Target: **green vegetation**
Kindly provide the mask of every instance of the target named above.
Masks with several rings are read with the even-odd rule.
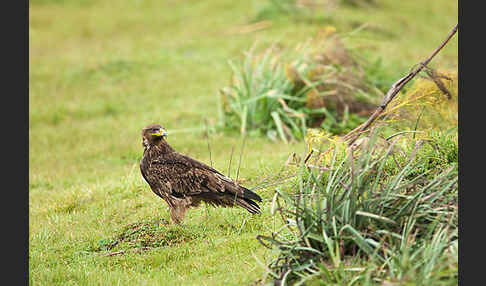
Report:
[[[398,153],[398,139],[393,140],[386,149],[376,142],[378,134],[374,134],[362,149],[361,155],[348,155],[339,161],[338,149],[334,149],[328,172],[315,168],[301,167],[301,174],[289,191],[277,190],[270,209],[276,209],[288,223],[270,237],[260,236],[261,240],[279,250],[279,254],[270,264],[274,278],[292,284],[300,284],[310,280],[321,281],[321,285],[335,284],[342,285],[353,283],[360,285],[373,285],[385,282],[418,285],[457,285],[457,234],[458,223],[457,200],[458,192],[457,157],[441,165],[431,163],[437,156],[422,147],[421,140],[416,141],[413,149]],[[430,142],[441,150],[448,150],[451,145],[457,147],[457,140],[433,137]],[[404,144],[409,144],[412,140],[406,138]],[[356,271],[352,276],[348,271]],[[441,158],[448,155],[440,154]]]
[[[280,58],[285,57],[272,46],[259,55],[254,53],[255,47],[246,53],[244,61],[238,65],[230,62],[233,76],[230,86],[221,89],[221,125],[230,130],[239,130],[243,134],[247,133],[256,136],[266,135],[271,139],[279,138],[284,142],[303,139],[308,127],[320,127],[334,134],[344,134],[363,123],[378,105],[381,96],[386,90],[379,90],[377,86],[390,86],[392,82],[382,85],[376,84],[385,80],[376,66],[379,62],[372,64],[366,63],[366,71],[344,45],[332,26],[326,26],[319,36],[286,53],[287,62]]]
[[[376,5],[376,0],[269,0],[264,2],[264,6],[257,12],[255,19],[257,21],[268,19],[273,19],[284,16],[296,21],[315,21],[319,22],[324,20],[322,13],[315,13],[315,9],[319,9],[325,11],[324,15],[335,10],[338,6],[362,7],[366,7],[372,5]]]
[[[438,1],[402,1],[378,0],[369,5],[338,5],[331,10],[321,9],[296,17],[287,13],[277,13],[271,17],[257,18],[269,1],[226,1],[220,0],[193,2],[144,0],[128,4],[124,1],[31,0],[29,6],[29,285],[249,285],[261,279],[271,282],[270,265],[279,253],[262,246],[256,236],[272,237],[284,224],[272,204],[277,186],[280,193],[295,194],[313,180],[311,172],[282,183],[292,170],[283,166],[291,153],[303,154],[305,142],[296,140],[287,143],[269,140],[267,136],[248,136],[244,141],[238,132],[224,132],[218,129],[220,90],[231,82],[232,69],[228,62],[241,63],[246,59],[242,53],[258,43],[255,55],[261,55],[274,43],[286,53],[317,35],[327,26],[335,27],[345,46],[356,53],[366,73],[374,76],[367,82],[382,91],[437,47],[457,21],[457,2]],[[376,210],[369,201],[343,197],[355,206],[354,215],[365,204],[370,207],[347,220],[345,252],[332,254],[342,262],[335,269],[332,258],[319,265],[323,271],[307,280],[317,285],[322,272],[332,275],[327,281],[365,281],[411,282],[421,277],[431,285],[443,278],[453,283],[457,254],[454,211],[450,220],[443,221],[451,212],[445,210],[441,221],[424,226],[448,201],[458,188],[453,183],[456,169],[449,170],[457,160],[457,131],[430,133],[425,129],[442,122],[424,112],[420,120],[413,113],[407,122],[392,118],[397,129],[387,131],[386,138],[405,129],[400,146],[405,156],[394,155],[400,167],[407,166],[410,153],[420,139],[424,142],[415,159],[402,175],[390,156],[375,158],[366,163],[385,162],[382,184],[391,184],[388,180],[402,178],[395,186],[401,186],[426,170],[433,170],[422,178],[424,183],[438,182],[429,186],[421,184],[409,194],[394,199],[403,208],[414,194],[431,198],[434,193],[444,191],[444,198],[416,205],[416,216],[405,217],[388,209],[376,213],[397,223],[391,230],[388,223],[366,214]],[[242,184],[256,190],[264,199],[262,216],[252,216],[241,209],[217,209],[204,207],[189,211],[184,226],[165,225],[168,215],[166,204],[152,193],[138,171],[138,163],[142,155],[140,129],[152,122],[162,123],[169,131],[168,141],[177,150],[205,162],[235,178],[237,173]],[[431,66],[447,70],[457,70],[457,40],[456,36],[432,62]],[[264,29],[248,31],[244,28],[261,20],[272,21]],[[378,251],[369,253],[361,249],[379,249],[370,239],[387,246],[388,257]],[[329,238],[337,242],[332,224],[324,226]],[[373,237],[381,230],[393,232],[381,240]],[[358,184],[375,183],[371,175]],[[346,208],[335,208],[336,219]],[[309,204],[305,213],[312,214],[316,211]],[[318,184],[332,184],[323,176]],[[291,54],[281,55],[290,64]],[[336,230],[345,224],[336,220]],[[378,170],[370,169],[367,174],[377,174]],[[390,196],[385,202],[391,204],[395,202]],[[206,137],[206,125],[212,132]],[[375,228],[367,231],[366,223]],[[210,161],[208,141],[212,150]],[[239,156],[244,144],[240,165]],[[293,208],[290,200],[286,207]]]

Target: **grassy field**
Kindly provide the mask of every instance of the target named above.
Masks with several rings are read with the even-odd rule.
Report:
[[[203,123],[217,121],[218,90],[229,83],[231,73],[227,60],[237,60],[256,40],[263,44],[278,42],[285,46],[292,46],[313,36],[326,25],[332,25],[341,33],[351,32],[365,23],[369,26],[346,40],[352,46],[361,48],[369,59],[382,59],[384,69],[397,79],[407,73],[410,67],[423,60],[436,48],[457,22],[457,2],[436,0],[424,1],[378,0],[376,6],[357,7],[341,6],[330,11],[316,11],[311,20],[285,15],[270,16],[271,26],[262,30],[241,34],[234,31],[257,20],[270,4],[266,1],[153,1],[31,0],[29,13],[29,284],[34,285],[247,285],[263,277],[268,251],[254,238],[259,234],[269,235],[278,224],[268,208],[274,191],[271,187],[257,191],[264,199],[262,216],[253,217],[239,209],[199,209],[190,211],[184,226],[158,225],[167,233],[165,245],[147,251],[108,256],[104,244],[132,224],[142,222],[153,225],[158,218],[168,219],[167,205],[154,195],[141,177],[138,165],[142,155],[140,129],[151,122],[162,123],[171,133],[167,140],[177,150],[205,162],[226,173],[232,148],[234,153],[230,175],[235,178],[242,142],[238,135],[214,133],[209,137],[212,152],[210,159]],[[302,153],[305,144],[273,142],[265,138],[248,137],[245,143],[239,174],[246,186],[253,187],[265,177],[278,171],[291,152]],[[457,37],[455,37],[433,61],[431,66],[457,69]]]

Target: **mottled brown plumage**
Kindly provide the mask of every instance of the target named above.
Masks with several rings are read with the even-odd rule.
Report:
[[[166,132],[160,124],[151,124],[144,128],[142,132],[144,151],[140,166],[142,175],[149,185],[154,193],[166,201],[169,206],[171,219],[177,224],[181,223],[189,207],[196,207],[205,202],[213,206],[230,207],[239,206],[244,208],[252,214],[260,213],[260,208],[254,200],[261,202],[260,196],[240,185],[211,167],[175,151],[165,140]]]

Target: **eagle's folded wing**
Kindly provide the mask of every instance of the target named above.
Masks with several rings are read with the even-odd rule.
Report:
[[[213,168],[206,165],[187,156],[175,152],[166,155],[160,161],[156,160],[152,161],[148,172],[153,178],[148,179],[161,183],[160,191],[164,191],[175,197],[195,196],[206,202],[222,206],[230,206],[235,203],[243,207],[253,213],[259,213],[259,206],[251,200],[261,201],[261,198],[253,192],[239,185]]]

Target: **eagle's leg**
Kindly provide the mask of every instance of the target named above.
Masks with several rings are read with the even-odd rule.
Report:
[[[179,204],[175,203],[173,207],[170,207],[170,216],[173,222],[177,224],[181,224],[185,216],[187,209],[187,207],[183,204]]]
[[[204,220],[207,220],[209,217],[209,206],[210,205],[206,204],[203,206],[205,207],[204,216]]]

